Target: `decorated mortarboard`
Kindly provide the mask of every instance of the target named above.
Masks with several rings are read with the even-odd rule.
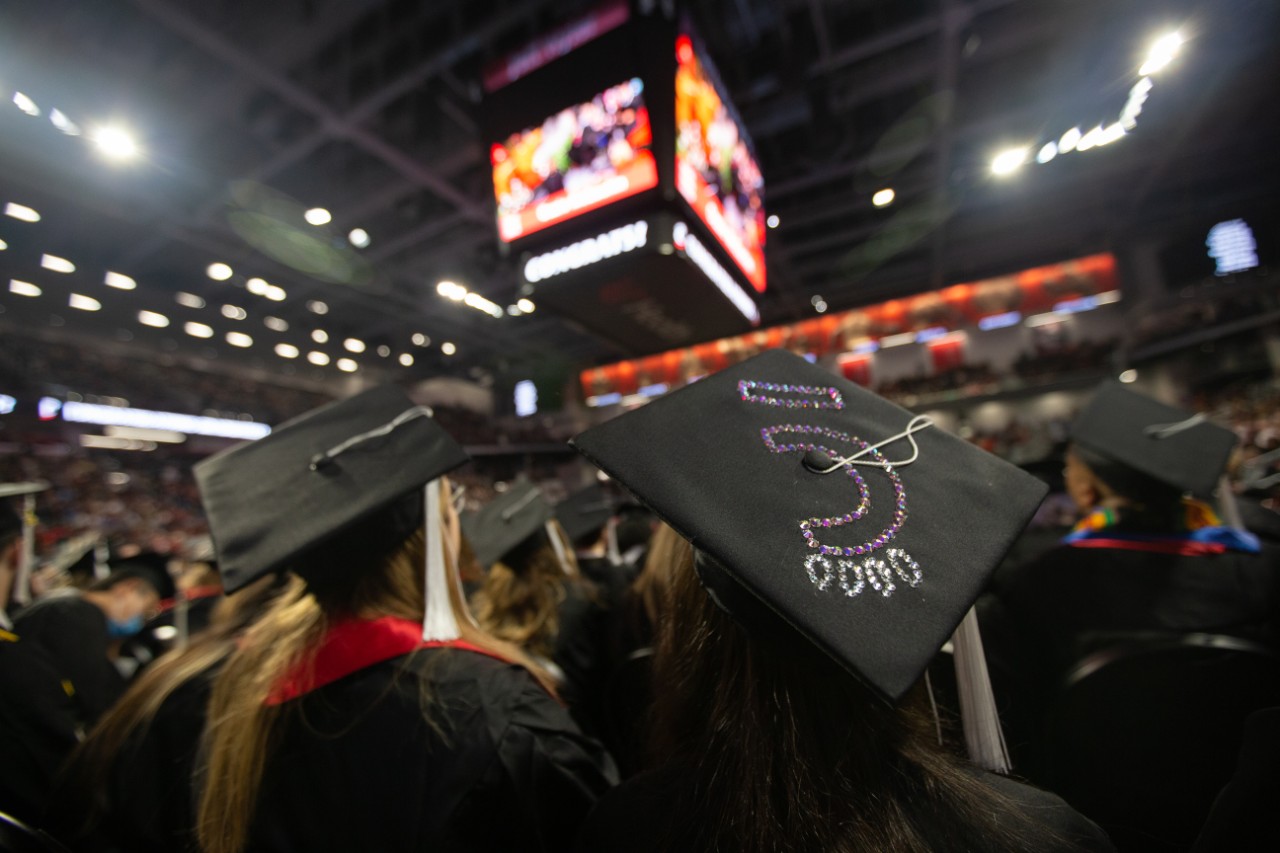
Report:
[[[496,498],[481,509],[469,513],[462,518],[462,530],[474,550],[478,562],[485,567],[491,566],[533,535],[545,529],[546,524],[553,516],[553,509],[539,488],[522,475]]]
[[[617,503],[601,485],[591,485],[570,495],[555,507],[555,515],[569,539],[573,541],[602,529],[614,515]]]
[[[1047,489],[1037,479],[903,409],[788,352],[771,350],[579,435],[571,444],[650,507],[699,550],[704,586],[730,612],[765,606],[890,702],[903,696],[967,613],[995,567],[1034,512]]]
[[[1166,405],[1113,381],[1101,384],[1090,403],[1071,426],[1071,438],[1076,445],[1175,489],[1204,495],[1213,491],[1237,442],[1237,437],[1232,431],[1209,422],[1205,416]]]
[[[262,439],[230,449],[196,464],[194,471],[205,507],[226,592],[234,592],[263,575],[291,568],[306,578],[306,557],[361,524],[401,505],[427,484],[468,461],[463,448],[434,421],[430,409],[415,405],[403,391],[391,386],[381,386],[311,411],[279,427]],[[397,543],[369,541],[368,554]],[[370,537],[391,535],[380,528],[369,532]],[[433,497],[433,489],[426,489],[428,503]],[[420,502],[416,522],[422,520]],[[396,530],[402,540],[407,530]]]

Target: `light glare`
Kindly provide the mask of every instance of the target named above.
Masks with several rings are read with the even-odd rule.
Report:
[[[39,297],[42,293],[41,288],[34,284],[27,282],[14,279],[11,279],[9,283],[9,289],[12,294],[33,297]]]
[[[237,306],[227,304],[222,306],[221,312],[224,317],[234,320],[245,320],[247,317],[247,311]]]
[[[64,258],[48,254],[43,254],[41,258],[41,266],[46,269],[56,272],[67,274],[74,273],[76,269],[75,264]]]
[[[994,157],[991,164],[992,173],[999,176],[1009,175],[1017,171],[1028,159],[1028,148],[1017,148],[1007,149],[1001,152]]]
[[[278,332],[286,332],[289,327],[287,321],[276,317],[269,316],[264,318],[264,325],[271,330]]]
[[[896,194],[892,188],[883,188],[872,195],[872,204],[877,207],[883,207],[889,205],[895,200]]]
[[[138,311],[138,322],[144,325],[156,328],[164,328],[168,326],[170,322],[168,317],[159,313],[146,310]]]
[[[280,343],[275,346],[274,350],[277,355],[283,358],[292,359],[298,357],[300,350],[295,345],[284,343]]]
[[[91,134],[92,140],[101,153],[110,160],[125,161],[136,158],[139,153],[138,145],[130,133],[123,128],[116,126],[109,126],[96,129]]]
[[[244,348],[252,346],[253,340],[251,336],[241,332],[229,332],[226,336],[227,343],[233,346]]]
[[[6,215],[19,220],[31,223],[35,223],[41,221],[41,216],[37,211],[30,207],[13,202],[7,203],[4,211]]]
[[[101,301],[88,296],[76,293],[69,294],[69,306],[72,308],[85,311],[97,311],[101,309]]]
[[[196,295],[185,292],[178,292],[175,296],[175,300],[183,306],[195,309],[202,309],[207,306],[204,299]]]
[[[316,329],[311,333],[311,337],[314,342],[322,344],[328,342],[329,338],[328,334],[324,330]]]
[[[411,367],[414,363],[414,358],[412,354],[404,353],[399,356],[399,363],[405,367]]]
[[[254,277],[247,280],[246,285],[246,289],[252,294],[261,296],[265,295],[270,285],[263,279],[259,277]]]
[[[1183,39],[1180,33],[1175,31],[1160,37],[1151,45],[1146,59],[1139,70],[1140,76],[1146,76],[1158,72],[1168,66],[1178,54],[1183,43]]]
[[[328,364],[330,360],[328,355],[322,352],[317,351],[313,351],[308,353],[307,359],[312,365],[323,366]]]
[[[535,311],[536,306],[529,298],[521,298],[516,303],[518,308],[525,313],[531,313]]]
[[[456,346],[451,342],[445,342],[441,344],[441,352],[446,355],[450,356],[456,353]]]
[[[228,264],[220,262],[210,263],[206,270],[208,277],[216,281],[225,281],[231,278],[233,274],[233,270]]]
[[[306,307],[312,312],[319,315],[327,314],[329,307],[325,302],[318,300],[311,300],[306,303]]]
[[[207,339],[213,337],[214,331],[211,326],[203,323],[195,322],[186,322],[183,327],[185,332],[192,337],[203,338]]]
[[[350,352],[355,353],[361,353],[365,351],[366,347],[365,343],[362,340],[354,338],[348,338],[344,340],[344,348]]]
[[[332,215],[327,209],[319,207],[309,209],[305,212],[304,217],[307,222],[314,226],[322,226],[327,224],[332,221]]]
[[[780,224],[780,219],[778,215],[774,214],[768,216],[766,222],[767,226],[772,229],[776,229]]]
[[[23,112],[29,116],[36,117],[40,116],[40,109],[31,98],[21,92],[15,91],[11,101]]]
[[[132,277],[111,271],[107,271],[104,278],[104,284],[110,287],[123,290],[131,290],[136,289],[137,283]]]
[[[1058,153],[1058,147],[1057,143],[1050,141],[1040,148],[1036,158],[1038,163],[1043,164],[1047,163],[1054,159]]]
[[[341,358],[336,361],[336,366],[341,370],[345,372],[355,372],[357,369],[357,363],[351,359],[345,358]]]
[[[350,243],[357,248],[366,248],[370,245],[371,241],[370,237],[364,229],[360,228],[355,228],[350,231],[348,237]]]

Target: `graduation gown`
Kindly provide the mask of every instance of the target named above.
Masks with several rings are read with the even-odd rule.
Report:
[[[0,810],[38,826],[44,807],[49,802],[59,768],[78,743],[78,711],[57,671],[41,649],[12,632],[0,630]]]
[[[195,778],[201,738],[207,716],[207,704],[219,664],[179,686],[164,701],[149,724],[135,733],[121,749],[106,776],[108,783],[104,788],[86,789],[86,774],[92,770],[76,759],[63,773],[44,822],[45,828],[80,853],[180,853],[199,849],[195,837]]]
[[[247,851],[375,850],[380,851],[556,851],[568,848],[593,804],[618,779],[611,760],[597,743],[581,734],[563,707],[522,668],[479,652],[456,648],[425,648],[366,666],[285,702],[289,720],[279,748],[271,755],[258,802]],[[424,717],[420,702],[424,687],[433,699],[429,718]]]
[[[628,780],[600,800],[583,829],[575,849],[579,853],[658,853],[665,851],[697,853],[681,843],[680,832],[674,828],[673,819],[681,802],[691,795],[690,777],[677,766],[666,767],[643,773]],[[1006,812],[1020,814],[1040,824],[1057,836],[1061,844],[1038,848],[1038,853],[1047,853],[1115,850],[1105,833],[1092,822],[1072,809],[1057,796],[997,775],[974,770],[993,791],[993,803],[997,816]],[[949,833],[945,838],[934,839],[933,850],[956,849],[957,838]],[[972,853],[1001,848],[989,847],[965,847]]]
[[[14,630],[23,640],[41,648],[61,679],[70,682],[79,716],[79,722],[87,728],[120,697],[126,686],[124,679],[108,658],[110,640],[106,615],[96,606],[75,594],[60,594],[42,600],[23,610],[17,617]]]
[[[1237,551],[1198,555],[1165,553],[1129,548],[1059,546],[1047,551],[1004,578],[982,610],[984,639],[989,658],[1026,675],[1056,679],[1071,665],[1119,635],[1141,632],[1222,634],[1253,640],[1275,647],[1280,644],[1280,553],[1267,545],[1258,555]]]

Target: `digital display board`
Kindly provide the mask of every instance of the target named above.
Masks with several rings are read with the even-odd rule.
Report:
[[[758,292],[766,289],[764,250],[766,222],[763,200],[763,178],[745,135],[715,81],[715,72],[699,54],[689,34],[680,34],[676,41],[675,111],[676,115],[676,189]]]
[[[653,134],[641,79],[635,78],[609,88],[584,103],[561,110],[536,127],[519,132],[490,148],[500,239],[508,243],[574,217],[657,186],[658,170],[653,151]]]

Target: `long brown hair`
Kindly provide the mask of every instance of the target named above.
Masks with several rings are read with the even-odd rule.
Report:
[[[713,603],[695,576],[691,549],[676,571],[658,637],[654,679],[656,700],[653,736],[655,756],[677,766],[692,785],[691,796],[680,798],[671,825],[670,849],[766,853],[819,850],[828,853],[901,853],[942,849],[1046,849],[1054,838],[1018,814],[1016,807],[993,808],[1002,798],[937,746],[931,725],[916,696],[895,708],[878,699],[845,670],[785,624],[749,633]]]
[[[89,831],[110,807],[106,794],[115,787],[110,780],[115,763],[130,742],[145,733],[168,698],[182,687],[213,669],[231,653],[237,639],[249,624],[260,616],[274,598],[289,591],[291,584],[301,588],[301,581],[295,578],[283,583],[275,576],[258,579],[237,596],[220,600],[215,606],[207,629],[194,637],[187,647],[169,652],[158,659],[135,680],[117,703],[104,714],[68,760],[62,796],[75,805],[81,825],[70,831]]]
[[[552,520],[549,531],[539,531],[491,567],[481,588],[472,598],[473,609],[481,626],[495,636],[520,646],[533,655],[547,659],[551,657],[559,631],[558,607],[567,598],[567,585],[580,585],[593,594],[590,582],[581,577],[574,551],[558,522]],[[550,540],[550,534],[559,537],[567,566],[562,564]]]
[[[306,666],[332,622],[345,617],[369,619],[390,616],[421,620],[425,602],[423,571],[426,538],[422,524],[399,547],[364,571],[325,572],[284,595],[247,632],[214,683],[204,740],[205,766],[197,817],[197,833],[203,853],[241,853],[247,843],[257,797],[273,746],[278,743],[289,705],[267,705],[267,697],[282,675],[296,666]],[[471,624],[456,584],[450,584],[450,600],[464,641],[524,666],[549,691],[553,690],[551,679],[516,647],[499,640]],[[432,695],[424,681],[419,692],[423,715],[431,720]],[[435,535],[444,535],[441,519],[432,519],[431,529]],[[456,571],[449,549],[445,551],[451,578]],[[443,502],[448,500],[447,484],[441,483]]]

